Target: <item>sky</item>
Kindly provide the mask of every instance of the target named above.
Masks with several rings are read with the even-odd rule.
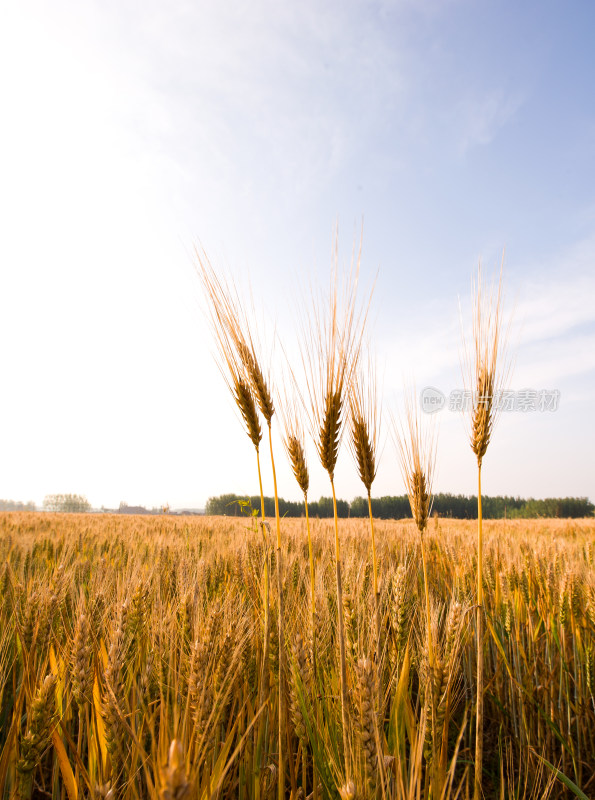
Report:
[[[595,5],[585,0],[565,4],[548,0],[420,0],[253,2],[4,0],[0,12],[0,328],[3,386],[0,395],[0,497],[39,503],[50,493],[83,493],[95,508],[135,505],[201,508],[211,495],[258,493],[255,455],[217,365],[194,252],[200,246],[215,269],[231,277],[253,303],[264,357],[276,388],[284,385],[278,355],[284,349],[299,367],[299,322],[308,304],[308,287],[328,287],[336,235],[339,268],[347,270],[362,235],[360,298],[373,288],[366,339],[377,363],[383,414],[376,496],[405,492],[388,417],[402,409],[404,386],[435,387],[447,398],[464,387],[461,372],[462,335],[471,320],[472,282],[480,261],[486,275],[495,275],[504,260],[505,316],[510,318],[511,391],[549,392],[556,409],[502,412],[483,465],[483,490],[487,495],[594,497],[595,306]],[[423,416],[438,432],[435,491],[474,494],[476,471],[464,417],[447,405],[438,414]],[[345,438],[336,475],[337,494],[348,500],[364,493]],[[274,440],[280,495],[300,499],[274,424]],[[308,443],[312,498],[330,494],[328,479]],[[273,494],[269,460],[263,456],[264,493]]]

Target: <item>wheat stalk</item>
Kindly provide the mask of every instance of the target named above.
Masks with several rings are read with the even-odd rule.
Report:
[[[393,417],[393,432],[399,449],[401,470],[407,490],[412,515],[419,533],[423,569],[426,615],[426,631],[428,651],[429,670],[432,675],[436,665],[433,641],[427,563],[424,536],[431,508],[432,499],[431,490],[435,465],[436,443],[433,427],[422,428],[415,400],[415,389],[406,394],[405,403],[406,428],[399,427]],[[433,730],[435,726],[434,714],[432,713],[431,725]]]
[[[432,505],[432,484],[435,465],[436,449],[436,440],[433,427],[422,428],[415,402],[415,392],[411,391],[406,397],[406,429],[401,428],[393,418],[393,431],[399,451],[401,471],[406,487],[412,515],[419,533],[423,565],[426,600],[427,629],[430,660],[432,667],[432,650],[429,597],[424,536]]]
[[[349,395],[351,382],[358,363],[367,315],[367,306],[358,312],[356,305],[356,297],[361,253],[361,249],[341,287],[339,281],[337,242],[335,242],[329,297],[325,299],[312,296],[312,309],[302,327],[302,361],[308,401],[304,404],[309,420],[311,433],[322,465],[333,483],[340,444],[344,428],[344,407]]]
[[[303,494],[306,519],[310,572],[310,590],[313,642],[316,628],[315,619],[316,610],[315,603],[315,568],[313,554],[308,505],[309,475],[305,451],[305,440],[303,428],[298,410],[298,406],[295,395],[290,397],[286,392],[284,401],[281,405],[282,437],[287,456],[294,476]]]
[[[303,324],[302,355],[308,399],[307,407],[311,431],[321,464],[328,474],[332,490],[335,538],[335,554],[342,724],[346,780],[350,777],[347,713],[348,703],[345,646],[339,530],[334,476],[344,424],[344,407],[349,395],[352,378],[358,362],[368,306],[358,313],[356,306],[356,294],[361,254],[361,239],[357,259],[352,260],[351,270],[341,291],[339,284],[337,239],[335,236],[330,292],[327,303],[313,301],[308,325]]]
[[[498,412],[497,397],[508,377],[510,368],[506,358],[505,347],[506,336],[502,331],[503,275],[503,261],[498,278],[489,289],[485,287],[480,264],[478,270],[477,281],[472,285],[473,307],[472,352],[471,356],[464,340],[464,376],[467,388],[471,394],[470,421],[470,445],[476,457],[478,470],[478,529],[477,552],[477,672],[476,734],[474,788],[474,800],[480,800],[482,795],[483,753],[484,657],[483,652],[483,541],[481,477],[482,463],[491,439]]]
[[[102,712],[105,724],[106,749],[110,756],[112,785],[116,785],[122,776],[128,751],[128,741],[125,728],[122,723],[123,711],[119,705],[125,693],[123,676],[125,656],[127,650],[124,635],[124,619],[126,611],[126,602],[120,609],[112,635],[107,662],[104,673],[105,692],[102,705]]]
[[[361,370],[355,371],[350,388],[349,402],[350,410],[350,445],[360,479],[366,488],[371,536],[373,575],[374,613],[376,642],[376,664],[380,665],[381,642],[378,571],[375,534],[371,497],[371,489],[378,469],[377,458],[380,411],[375,368],[372,359],[368,357],[366,380]],[[379,681],[379,700],[382,693],[382,688]]]
[[[283,799],[285,781],[284,746],[283,742],[285,733],[284,650],[282,560],[280,522],[277,481],[272,439],[272,419],[275,411],[269,377],[262,368],[257,347],[246,312],[235,287],[216,274],[204,252],[195,249],[199,272],[209,303],[211,321],[221,353],[231,379],[231,388],[257,452],[258,469],[261,497],[263,537],[265,517],[259,455],[260,429],[249,399],[254,398],[267,424],[274,490],[277,547],[276,554],[276,567],[278,599],[279,678],[279,722],[278,733],[279,755],[279,800]],[[265,631],[265,638],[268,644],[268,636]],[[268,584],[268,573],[265,578]]]
[[[281,405],[282,435],[284,445],[295,479],[303,494],[308,546],[310,585],[310,608],[312,672],[316,683],[317,667],[317,651],[316,638],[317,634],[316,613],[315,568],[308,503],[309,475],[305,452],[304,435],[295,394],[290,398],[286,391],[285,400]],[[316,770],[314,768],[313,777],[313,795],[315,800],[318,795]],[[304,782],[304,792],[305,784],[306,746],[304,742],[303,746]],[[303,648],[300,637],[300,654]],[[295,677],[292,673],[291,678],[295,682]]]

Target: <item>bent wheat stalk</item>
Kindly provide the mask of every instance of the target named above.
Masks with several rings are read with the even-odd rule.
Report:
[[[246,321],[242,325],[242,317],[240,313],[232,313],[229,318],[228,325],[231,337],[241,361],[262,415],[265,419],[267,424],[273,482],[277,546],[275,559],[278,597],[279,680],[279,723],[278,728],[279,762],[278,791],[279,800],[283,800],[285,792],[285,772],[283,739],[285,730],[285,649],[283,620],[284,616],[280,519],[277,481],[272,438],[272,420],[275,410],[269,379],[260,367],[255,346]]]
[[[284,754],[283,741],[285,721],[284,715],[283,658],[283,605],[280,525],[276,476],[273,454],[271,428],[274,406],[268,380],[260,366],[247,317],[236,291],[216,275],[205,254],[196,250],[198,269],[209,305],[210,318],[220,354],[220,368],[237,404],[249,435],[256,450],[259,484],[261,501],[262,531],[265,549],[264,583],[265,587],[265,614],[262,677],[259,693],[259,707],[263,706],[266,698],[270,623],[270,594],[268,545],[265,529],[265,509],[259,450],[262,434],[256,405],[267,422],[274,482],[277,543],[276,569],[279,599],[278,603],[279,667],[279,721],[278,732],[279,754],[279,799],[284,795]]]

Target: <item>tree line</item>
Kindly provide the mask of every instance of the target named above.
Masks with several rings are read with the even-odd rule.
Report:
[[[33,501],[25,502],[3,499],[0,499],[0,511],[36,511],[36,505]]]
[[[53,494],[45,496],[42,507],[44,511],[65,512],[72,512],[79,513],[91,511],[91,506],[87,498],[81,495],[71,494]],[[36,503],[32,501],[25,503],[19,501],[1,499],[0,502],[0,511],[37,511]]]
[[[549,498],[541,500],[515,497],[495,497],[483,496],[482,500],[483,516],[488,519],[519,518],[581,518],[594,516],[595,506],[585,497]],[[243,496],[231,493],[209,498],[205,510],[206,515],[247,516],[260,514],[260,496]],[[444,493],[434,495],[432,513],[438,516],[459,519],[475,519],[477,514],[477,497]],[[379,497],[371,499],[374,518],[385,519],[399,519],[411,517],[408,495]],[[338,517],[366,517],[368,513],[367,498],[357,497],[350,503],[344,500],[337,500]],[[328,518],[333,516],[332,497],[322,497],[317,501],[308,502],[310,517]],[[291,501],[279,497],[279,511],[281,516],[299,517],[305,515],[303,502]],[[275,511],[273,497],[265,497],[265,515],[273,518]]]
[[[224,516],[255,516],[260,514],[261,504],[260,495],[250,496],[242,496],[230,493],[208,499],[205,509],[205,515]],[[308,506],[310,516],[324,518],[333,517],[332,497],[322,497],[317,501],[309,501]],[[288,501],[279,497],[279,512],[281,516],[297,517],[305,516],[304,503],[297,501]],[[346,501],[337,499],[337,505],[338,517],[345,518],[350,517],[350,504]],[[264,497],[265,516],[274,518],[275,512],[274,497]]]

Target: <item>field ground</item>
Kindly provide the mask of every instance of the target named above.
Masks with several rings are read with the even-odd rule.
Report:
[[[342,731],[337,646],[337,608],[332,520],[314,520],[315,615],[312,619],[308,545],[304,519],[282,520],[283,642],[278,637],[274,534],[265,549],[263,533],[237,518],[0,513],[0,798],[51,798],[274,798],[279,774],[278,708],[280,671],[287,712],[282,718],[286,797],[401,798],[472,797],[474,740],[476,523],[439,519],[431,522],[426,537],[435,664],[429,665],[419,535],[412,522],[376,522],[379,573],[380,645],[376,643],[369,529],[366,520],[343,520],[340,525],[349,699],[345,739]],[[595,520],[485,521],[485,798],[526,797],[595,797]]]

